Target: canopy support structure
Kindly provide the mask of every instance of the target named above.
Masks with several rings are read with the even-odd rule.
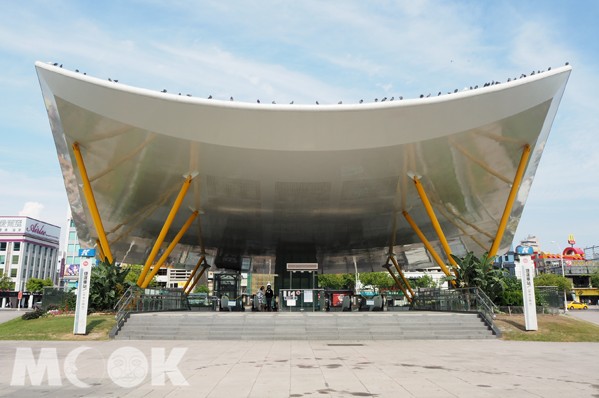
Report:
[[[494,259],[496,255],[504,233],[515,199],[520,187],[526,166],[531,153],[531,148],[529,144],[524,145],[524,146],[520,161],[506,203],[495,238],[488,254],[488,258]]]
[[[396,284],[400,289],[403,293],[404,295],[411,304],[412,300],[412,297],[408,295],[407,291],[403,285],[397,277],[391,268],[391,264],[387,263],[383,265],[383,268],[387,269],[387,270],[394,280]]]
[[[389,253],[389,259],[391,260],[395,267],[404,284],[406,288],[409,292],[411,297],[410,297],[409,301],[411,302],[415,294],[409,282],[405,276],[396,258],[395,259],[395,254],[391,253]]]
[[[409,223],[412,228],[431,255],[437,264],[442,270],[446,276],[450,277],[451,273],[439,255],[412,218],[407,211],[403,211],[402,213],[407,222]],[[451,280],[452,285],[455,287],[456,285],[455,280]]]
[[[421,183],[417,176],[413,176],[413,180],[420,198],[431,221],[432,225],[436,232],[438,236],[442,246],[450,263],[454,268],[458,268],[458,265],[455,261],[451,255],[451,249],[444,234],[433,209],[431,204]]]
[[[86,168],[81,152],[80,146],[78,142],[74,142],[72,146],[74,153],[76,162],[79,169],[83,184],[83,191],[88,207],[90,211],[96,232],[98,236],[98,240],[100,244],[100,251],[104,257],[103,261],[108,260],[109,264],[113,264],[114,260],[112,255],[101,218],[98,209]]]
[[[190,215],[185,223],[169,245],[153,268],[151,272],[148,273],[143,283],[140,287],[145,288],[149,285],[150,282],[158,272],[161,267],[167,259],[170,254],[175,247],[198,215],[200,213],[196,210]]]
[[[137,282],[137,286],[143,287],[148,272],[159,250],[178,211],[193,180],[193,177],[190,173],[186,178],[174,203],[170,211],[158,237],[147,259]]]
[[[203,263],[201,267],[200,271],[197,276],[193,281],[186,292],[184,292],[188,295],[192,292],[195,287],[200,280],[205,271],[211,267],[208,263]]]
[[[187,280],[183,288],[184,293],[187,289],[192,280],[200,266],[205,260],[205,252],[204,254],[203,252],[198,261]]]

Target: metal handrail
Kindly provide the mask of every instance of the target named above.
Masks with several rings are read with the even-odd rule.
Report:
[[[177,311],[187,311],[191,310],[187,296],[182,289],[143,289],[137,286],[130,286],[119,300],[115,306],[116,313],[115,317],[116,323],[110,333],[111,338],[115,336],[121,328],[131,313],[150,312]]]
[[[450,290],[435,289],[419,290],[415,296],[412,305],[412,309],[419,310],[470,312],[478,313],[483,320],[493,331],[498,337],[501,333],[500,330],[494,323],[495,313],[499,312],[497,307],[487,295],[481,290],[477,288],[463,288],[461,289],[448,289]]]

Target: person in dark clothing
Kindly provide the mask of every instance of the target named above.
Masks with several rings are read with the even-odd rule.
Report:
[[[266,301],[267,311],[272,311],[272,300],[274,295],[274,291],[273,291],[270,283],[268,283],[266,288],[265,295]]]

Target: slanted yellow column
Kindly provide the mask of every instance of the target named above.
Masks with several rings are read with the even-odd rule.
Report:
[[[404,217],[408,222],[414,231],[418,236],[437,264],[442,270],[446,276],[451,276],[451,273],[441,258],[432,246],[423,233],[411,217],[407,211],[403,211],[402,213]],[[451,280],[452,284],[455,288],[456,284],[455,280]]]
[[[190,174],[184,182],[167,218],[159,235],[148,257],[137,282],[138,286],[142,287],[152,264],[160,248],[177,213],[182,203],[193,178]]]
[[[523,149],[520,161],[512,185],[496,235],[492,245],[489,251],[488,258],[493,259],[496,255],[508,222],[515,198],[519,189],[530,154],[531,150],[530,145],[526,144]]]
[[[394,255],[390,253],[390,258],[399,274],[406,287],[410,293],[413,298],[414,295],[414,291],[413,291],[409,282],[405,277],[405,276]]]
[[[74,153],[76,162],[80,172],[83,184],[83,192],[92,217],[95,229],[99,239],[101,251],[110,264],[114,262],[110,249],[103,224],[99,213],[95,199],[81,152],[79,145],[76,141],[72,146]]]
[[[414,176],[413,179],[415,185],[422,202],[434,228],[438,236],[442,246],[450,263],[454,268],[458,268],[457,264],[451,255],[451,250],[445,236],[443,232],[436,216],[424,189],[418,178],[419,177]]]
[[[152,270],[146,277],[143,284],[139,287],[146,288],[155,275],[157,274],[160,268],[164,263],[174,248],[176,246],[187,230],[191,225],[199,213],[198,211],[194,211],[188,218],[186,222],[162,255],[158,262],[154,266]]]
[[[391,269],[391,265],[388,263],[382,266],[387,269],[387,270],[394,280],[396,284],[400,289],[409,302],[411,303],[413,299],[410,295],[408,295],[406,290],[403,286],[402,284]]]
[[[186,294],[190,294],[193,290],[201,278],[203,274],[206,270],[210,268],[210,265],[206,263],[204,263],[198,275],[193,282],[192,282],[187,291]]]
[[[190,275],[183,288],[184,293],[195,275],[201,264],[204,262],[205,258],[205,254],[202,254],[193,270],[192,271]]]

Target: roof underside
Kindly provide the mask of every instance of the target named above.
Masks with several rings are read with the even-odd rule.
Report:
[[[535,171],[570,72],[569,66],[508,83],[432,98],[357,105],[270,105],[199,99],[150,91],[93,78],[42,63],[36,65],[73,215],[82,244],[93,246],[96,234],[81,188],[81,176],[73,157],[72,143],[79,142],[111,248],[117,261],[143,262],[160,231],[186,175],[197,174],[165,242],[169,243],[194,208],[202,213],[171,257],[171,263],[184,263],[198,252],[201,241],[210,252],[252,256],[272,256],[281,244],[306,244],[314,246],[324,272],[343,272],[354,269],[354,259],[361,270],[379,269],[393,236],[396,253],[406,266],[430,266],[430,259],[400,212],[406,209],[435,246],[437,238],[408,174],[418,174],[454,252],[487,252],[495,234],[524,145],[529,144],[533,150],[500,250],[507,249],[513,238]]]

